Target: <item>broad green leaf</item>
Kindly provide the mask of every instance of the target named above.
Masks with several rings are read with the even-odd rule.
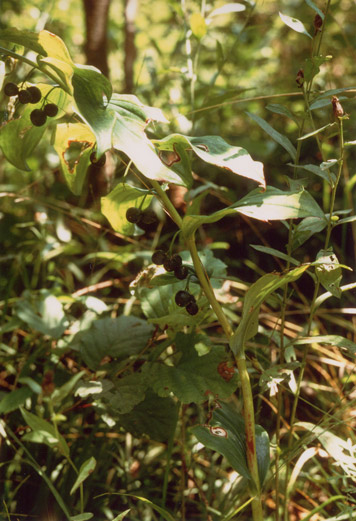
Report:
[[[185,236],[188,236],[195,232],[201,225],[216,222],[228,215],[234,214],[236,212],[263,221],[292,219],[301,218],[312,215],[316,215],[326,223],[325,217],[321,209],[311,195],[306,190],[294,191],[283,191],[273,187],[268,186],[265,191],[255,189],[234,204],[209,216],[199,215],[186,215],[183,220],[182,230]]]
[[[73,63],[67,48],[63,41],[56,35],[46,30],[43,30],[38,33],[26,30],[19,30],[15,28],[11,28],[0,31],[0,39],[21,45],[43,56],[47,56],[55,58],[69,64]]]
[[[356,215],[352,216],[341,219],[334,224],[334,226],[341,225],[339,224],[344,224],[348,223],[353,222],[356,220]]]
[[[135,355],[141,351],[145,346],[153,331],[153,326],[149,324],[144,320],[131,316],[120,316],[116,318],[106,318],[95,320],[89,329],[76,334],[73,340],[73,344],[79,348],[81,356],[90,369],[95,370],[98,368],[103,357],[109,356],[116,359],[120,359]]]
[[[95,137],[87,125],[80,123],[65,123],[57,125],[54,140],[54,147],[58,155],[63,173],[70,190],[76,195],[80,195],[83,187],[90,161],[90,155],[95,144]]]
[[[235,410],[231,405],[222,402],[214,411],[208,426],[197,426],[192,428],[191,431],[198,439],[202,443],[207,447],[218,452],[224,456],[235,470],[242,476],[251,481],[251,475],[248,468],[246,456],[246,448],[245,423],[242,415]],[[256,425],[255,433],[256,437],[256,449],[260,481],[262,485],[266,477],[269,466],[269,440],[267,432],[260,426]]]
[[[268,123],[263,119],[256,115],[248,112],[245,113],[254,120],[270,137],[284,148],[290,155],[295,162],[296,156],[296,150],[294,146],[288,138],[277,131]]]
[[[264,275],[253,284],[250,287],[245,296],[241,320],[239,325],[231,338],[230,343],[231,349],[235,355],[243,356],[245,342],[257,334],[258,328],[258,316],[262,302],[273,292],[289,283],[298,279],[311,265],[305,264],[293,269],[286,273],[272,273]]]
[[[111,110],[108,106],[112,93],[112,87],[109,81],[99,70],[94,67],[85,65],[75,65],[72,80],[73,89],[73,94],[78,113],[89,126],[95,135],[97,143],[97,156],[100,157],[104,152],[112,147],[112,133],[116,118],[115,112]]]
[[[114,148],[125,153],[131,159],[138,170],[149,179],[151,179],[185,185],[185,181],[176,173],[160,160],[152,143],[147,137],[144,131],[147,122],[137,116],[137,106],[133,107],[134,111],[133,114],[129,111],[127,107],[123,110],[122,105],[115,102],[109,104],[110,110],[117,114],[113,131],[113,144]]]
[[[299,337],[297,340],[293,341],[293,345],[298,344],[310,344],[317,343],[321,344],[334,345],[346,350],[350,352],[350,354],[355,355],[356,353],[356,343],[346,338],[339,335],[316,335],[318,336],[303,337]]]
[[[336,125],[335,121],[334,123],[330,123],[309,133],[302,136],[303,137],[298,138],[299,141],[305,140],[324,131],[324,130],[328,128]]]
[[[153,391],[148,390],[145,399],[136,406],[130,413],[121,415],[118,418],[119,424],[135,436],[139,438],[143,435],[147,435],[152,439],[161,442],[167,442],[175,431],[178,417],[178,406],[171,397],[165,398],[158,397]]]
[[[246,10],[246,6],[243,4],[233,2],[235,3],[228,3],[219,8],[215,9],[209,14],[209,18],[213,18],[215,16],[228,14],[237,12],[241,12],[245,10]]]
[[[313,38],[305,28],[303,23],[298,19],[297,18],[293,18],[280,12],[279,11],[279,15],[283,22],[289,27],[295,31],[306,35],[310,38]]]
[[[206,400],[207,393],[209,392],[222,398],[226,398],[232,394],[237,386],[237,374],[231,374],[231,378],[227,380],[219,373],[219,366],[228,361],[224,346],[215,346],[205,355],[199,356],[194,346],[201,339],[194,334],[190,335],[178,333],[175,340],[176,348],[176,352],[181,356],[178,362],[174,365],[167,365],[163,363],[154,362],[146,365],[144,371],[150,381],[150,385],[159,396],[168,396],[172,393],[183,403],[201,403]]]
[[[121,414],[125,414],[131,412],[134,407],[145,399],[145,395],[148,385],[146,375],[136,372],[120,378],[114,381],[114,385],[100,394],[96,396],[108,411],[110,415],[114,417]]]
[[[298,265],[299,261],[290,256],[289,256],[282,252],[273,248],[257,245],[250,244],[251,247],[258,251],[260,251],[284,260],[287,262],[289,262],[294,265]]]
[[[33,329],[54,338],[58,338],[61,336],[68,325],[68,321],[64,313],[62,304],[58,299],[47,290],[43,290],[40,295],[30,294],[25,292],[23,297],[18,302],[16,308],[17,315],[21,320],[29,325]]]
[[[316,260],[318,263],[315,268],[316,275],[318,279],[322,286],[334,296],[340,298],[342,293],[340,287],[342,276],[342,271],[338,260],[336,255],[330,250],[320,250],[317,255]]]
[[[322,217],[318,216],[316,217],[307,217],[300,222],[293,230],[292,239],[292,250],[294,250],[301,246],[305,242],[311,237],[315,234],[320,232],[326,227],[328,223],[325,216]]]
[[[92,456],[83,463],[80,468],[79,471],[77,478],[73,486],[70,491],[70,495],[71,495],[79,488],[80,484],[84,482],[87,478],[94,470],[96,466],[96,459]]]
[[[32,396],[33,392],[29,387],[25,386],[14,390],[3,395],[0,402],[0,414],[6,414],[13,411],[17,409],[25,403],[28,398]]]
[[[285,116],[292,120],[299,126],[299,122],[297,117],[286,107],[284,105],[278,104],[271,104],[273,103],[266,105],[266,109],[274,113],[280,114]]]
[[[58,448],[64,456],[68,457],[70,453],[68,445],[62,435],[58,433],[52,424],[22,408],[20,408],[23,417],[26,423],[29,425],[33,432],[28,434],[25,434],[22,439],[39,443],[43,443],[52,448],[57,446]]]
[[[59,109],[58,115],[53,118],[47,118],[46,122],[43,126],[39,127],[33,125],[30,119],[30,114],[33,110],[42,108],[43,101],[42,99],[36,104],[25,105],[20,117],[11,120],[0,127],[0,145],[7,160],[21,170],[30,170],[27,161],[40,141],[48,126],[54,121],[62,116],[68,102],[68,97],[62,89],[56,88],[52,90],[52,85],[42,84],[35,85],[40,89],[43,97],[48,95],[47,100],[57,105]]]
[[[201,159],[206,162],[227,170],[238,175],[251,179],[257,182],[260,186],[265,187],[265,180],[263,170],[263,163],[254,161],[246,150],[240,147],[231,145],[219,136],[211,136],[191,137],[178,134],[172,134],[161,140],[152,140],[161,155],[165,151],[174,152],[176,148],[180,143],[183,148],[191,148],[196,155]]]
[[[190,17],[190,27],[195,37],[200,40],[201,39],[206,35],[207,31],[207,27],[206,22],[203,16],[199,13],[193,13]]]
[[[135,235],[140,234],[140,231],[135,224],[128,222],[126,218],[126,211],[131,207],[141,208],[144,211],[150,204],[153,196],[146,190],[128,185],[127,183],[120,183],[106,196],[101,198],[101,213],[107,218],[114,230],[125,235]]]
[[[305,170],[311,172],[327,181],[330,184],[335,183],[336,179],[336,178],[335,174],[334,174],[327,169],[327,170],[323,169],[316,165],[310,164],[302,165],[298,165],[290,164],[288,165],[294,168],[304,169]]]

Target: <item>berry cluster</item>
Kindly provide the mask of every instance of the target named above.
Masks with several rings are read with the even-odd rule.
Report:
[[[199,309],[196,303],[195,297],[187,291],[183,290],[181,290],[177,292],[175,296],[175,300],[176,304],[180,307],[185,307],[186,311],[191,315],[195,315],[198,313]]]
[[[25,89],[20,89],[15,83],[9,82],[4,86],[4,93],[8,96],[18,96],[18,101],[22,104],[36,104],[41,100],[42,96],[41,90],[35,86],[31,86]],[[57,115],[58,111],[58,107],[53,103],[46,103],[42,109],[34,109],[30,114],[30,120],[34,126],[42,126],[46,123],[47,117],[53,117]]]
[[[126,212],[126,217],[127,221],[133,224],[142,225],[149,225],[154,223],[157,221],[157,217],[154,211],[149,209],[145,210],[135,207],[129,207]]]
[[[179,279],[179,280],[183,280],[187,277],[188,273],[188,268],[183,265],[181,255],[175,254],[172,256],[168,256],[164,251],[160,250],[156,250],[152,256],[152,262],[157,265],[163,265],[164,269],[168,272],[174,272],[175,277]]]

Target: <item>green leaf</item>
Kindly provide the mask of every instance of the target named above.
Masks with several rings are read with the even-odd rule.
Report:
[[[148,390],[145,399],[136,406],[130,413],[121,415],[118,418],[120,425],[126,430],[139,438],[143,435],[147,435],[152,439],[161,442],[167,442],[175,431],[178,417],[178,405],[170,398],[162,398],[158,396],[152,391]]]
[[[209,216],[199,215],[186,215],[183,219],[182,231],[185,236],[188,236],[195,232],[201,225],[216,222],[226,216],[237,212],[263,221],[293,219],[300,218],[312,215],[317,215],[326,222],[324,214],[312,196],[306,190],[294,191],[283,191],[276,188],[267,186],[266,190],[262,191],[255,189],[234,204]]]
[[[293,269],[284,274],[272,273],[264,275],[253,284],[250,287],[245,296],[241,320],[239,325],[230,340],[230,347],[234,354],[241,356],[244,350],[245,342],[257,334],[258,328],[258,316],[262,302],[273,292],[289,283],[298,279],[311,265],[307,264]]]
[[[127,221],[126,216],[126,211],[131,207],[141,208],[144,211],[150,204],[153,196],[146,190],[128,185],[127,183],[120,183],[106,196],[101,198],[101,213],[107,218],[114,230],[125,235],[136,235],[142,233],[136,225]]]
[[[33,392],[29,387],[23,385],[23,387],[13,390],[10,392],[3,395],[0,402],[0,414],[7,414],[17,409],[25,403],[28,398],[32,396]]]
[[[20,408],[23,417],[25,421],[31,428],[33,432],[28,434],[25,434],[22,439],[38,443],[43,443],[52,448],[57,447],[65,457],[69,457],[70,452],[67,444],[62,435],[57,432],[54,426],[45,420],[29,412],[22,408]]]
[[[54,140],[54,147],[59,157],[61,168],[69,188],[76,195],[81,195],[88,168],[90,161],[90,155],[95,144],[95,137],[87,125],[80,123],[66,123],[57,125]]]
[[[344,87],[346,88],[332,89],[328,90],[316,97],[310,105],[310,110],[312,110],[323,107],[329,105],[331,108],[331,96],[341,94],[339,93],[345,92],[349,90],[354,90],[356,87]],[[341,97],[338,99],[342,100],[343,99],[348,99],[345,97]]]
[[[172,393],[183,403],[201,403],[206,400],[207,393],[209,392],[222,398],[226,398],[232,394],[237,386],[237,374],[231,374],[231,378],[225,379],[219,372],[219,368],[228,360],[224,346],[215,346],[205,355],[199,356],[195,348],[195,344],[201,342],[201,337],[194,334],[187,335],[182,333],[178,333],[175,340],[177,356],[180,357],[179,361],[173,366],[157,362],[151,363],[145,366],[144,371],[147,376],[154,391],[160,396],[168,396]]]
[[[60,60],[67,63],[72,63],[72,61],[67,48],[63,41],[56,35],[48,31],[43,30],[38,33],[26,30],[19,30],[15,28],[11,28],[0,31],[0,39],[21,45],[43,56],[49,56]]]
[[[73,344],[79,348],[81,356],[90,369],[96,370],[104,356],[109,356],[116,359],[120,359],[135,355],[144,348],[152,333],[154,328],[144,320],[131,316],[122,316],[115,318],[105,318],[94,321],[89,329],[85,331],[77,333],[73,340]]]
[[[16,313],[19,318],[33,329],[54,338],[58,338],[61,336],[68,325],[68,321],[64,313],[62,304],[56,297],[46,290],[42,290],[39,295],[32,294],[25,292],[23,297],[18,302],[16,306]]]
[[[356,343],[346,338],[339,335],[315,335],[317,336],[304,337],[300,337],[296,340],[292,342],[293,345],[298,344],[310,344],[317,343],[321,344],[334,345],[347,350],[350,354],[355,355],[356,353]]]
[[[279,15],[283,22],[289,27],[295,31],[299,33],[305,34],[307,36],[312,39],[312,37],[309,33],[305,28],[303,24],[299,19],[295,18],[293,18],[280,12],[279,11]]]
[[[71,516],[70,519],[70,521],[86,521],[93,518],[94,516],[94,514],[92,513],[83,513],[75,516]]]
[[[280,258],[294,265],[298,265],[300,261],[298,261],[292,257],[287,255],[280,251],[273,248],[265,247],[266,246],[256,245],[250,244],[251,247],[258,251],[272,255],[278,258]]]
[[[55,405],[59,404],[72,392],[74,388],[81,379],[85,373],[85,371],[81,371],[74,375],[65,383],[62,386],[55,388],[51,396],[51,402]]]
[[[114,518],[112,521],[122,521],[127,514],[132,510],[130,509],[128,509],[124,511]]]
[[[291,166],[294,168],[298,168],[306,170],[313,173],[327,181],[329,184],[333,184],[336,180],[336,176],[331,172],[327,170],[321,168],[316,165],[309,164],[305,165],[298,165],[290,164],[289,162],[289,166]]]
[[[157,511],[164,519],[166,521],[176,521],[169,512],[165,509],[156,504],[149,500],[143,497],[134,495],[132,494],[117,493],[118,495],[123,496],[131,497],[148,504],[152,509]],[[112,520],[113,521],[119,521],[124,518],[120,516],[126,515],[129,511],[130,510],[127,510],[119,515],[119,517]]]
[[[222,402],[214,411],[208,426],[195,426],[191,430],[198,440],[207,447],[218,452],[223,455],[234,469],[242,476],[249,480],[252,479],[248,468],[246,456],[246,448],[245,423],[242,415],[235,410],[231,405]],[[256,437],[256,449],[260,481],[263,485],[269,466],[269,440],[267,432],[260,426],[256,425],[255,433]]]
[[[322,286],[334,296],[340,298],[342,293],[340,287],[342,276],[342,271],[338,260],[336,255],[330,250],[320,250],[317,255],[316,260],[318,263],[315,268],[315,271],[318,279]]]
[[[145,399],[145,394],[148,386],[146,375],[139,372],[136,372],[120,378],[114,381],[114,385],[107,390],[96,396],[113,417],[131,412],[134,407]]]
[[[76,480],[73,486],[70,491],[70,495],[72,495],[87,478],[94,470],[96,466],[96,459],[93,457],[91,457],[85,461],[81,466]]]
[[[322,19],[323,21],[325,16],[323,12],[318,8],[312,0],[305,0],[305,1],[309,7],[311,7]]]
[[[321,217],[308,217],[304,219],[293,229],[292,240],[292,250],[295,250],[307,241],[311,237],[315,234],[321,232],[327,225],[327,220],[325,216]]]
[[[204,17],[199,13],[193,13],[190,17],[190,25],[192,32],[196,38],[201,39],[206,35],[207,31],[207,26]]]
[[[304,135],[303,136],[298,138],[299,141],[305,140],[324,131],[324,130],[328,128],[336,125],[335,121],[334,123],[330,123],[309,133]]]
[[[97,156],[100,157],[104,152],[112,147],[112,133],[116,118],[115,112],[108,108],[108,103],[112,94],[112,87],[109,81],[99,70],[94,67],[85,65],[76,65],[74,68],[74,73],[72,78],[73,94],[78,113],[89,126],[95,135],[97,143]]]
[[[184,148],[190,147],[196,155],[201,159],[206,162],[227,170],[238,175],[251,179],[257,182],[260,186],[265,187],[265,180],[263,170],[263,163],[254,161],[246,150],[240,147],[231,145],[219,136],[211,136],[191,137],[178,134],[172,134],[161,140],[152,140],[161,155],[165,151],[169,151],[174,152],[179,144]]]
[[[0,145],[7,160],[21,170],[30,171],[27,161],[42,138],[48,126],[54,121],[63,115],[63,111],[68,103],[68,97],[61,88],[52,89],[52,85],[42,84],[35,85],[41,90],[42,96],[48,95],[48,102],[56,104],[59,109],[58,115],[53,118],[47,118],[46,122],[43,126],[39,127],[33,125],[30,119],[31,112],[35,109],[41,109],[43,102],[42,98],[37,104],[32,104],[26,105],[19,118],[10,120],[0,127]]]
[[[284,105],[278,104],[271,104],[273,103],[266,105],[266,109],[274,113],[280,114],[285,116],[292,120],[299,126],[299,122],[297,117],[286,107]]]
[[[245,113],[258,124],[270,137],[284,148],[290,155],[295,162],[296,156],[296,149],[288,138],[277,131],[263,119],[256,115],[248,112]]]

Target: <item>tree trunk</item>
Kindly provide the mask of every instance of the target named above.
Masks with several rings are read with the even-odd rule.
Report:
[[[138,5],[138,0],[125,0],[125,10],[124,8],[125,26],[124,61],[125,83],[125,93],[132,93],[134,89],[134,64],[137,53],[135,43],[135,21]]]
[[[96,67],[106,76],[109,77],[109,72],[107,52],[107,29],[110,0],[83,0],[85,14],[86,30],[86,38],[85,51],[87,63]]]

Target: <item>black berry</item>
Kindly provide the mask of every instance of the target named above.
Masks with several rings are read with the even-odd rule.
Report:
[[[30,94],[31,98],[31,99],[30,103],[35,104],[39,102],[42,96],[42,94],[39,88],[35,86],[31,86],[26,89],[29,94]]]
[[[52,103],[48,103],[50,104],[45,105],[43,109],[43,110],[48,117],[54,117],[57,115],[58,111],[58,106]]]
[[[20,103],[22,104],[26,104],[30,103],[32,98],[30,93],[26,90],[20,90],[18,94],[18,98]]]
[[[176,293],[175,297],[175,301],[178,306],[182,307],[186,307],[187,305],[195,303],[195,299],[193,295],[188,292],[184,290],[181,290]]]
[[[177,254],[176,254],[172,256],[171,260],[174,270],[177,269],[182,266],[182,258]]]
[[[187,277],[188,273],[188,268],[185,266],[179,266],[179,267],[174,269],[174,273],[175,277],[179,279],[179,280],[183,280]]]
[[[160,250],[156,250],[152,255],[152,262],[157,265],[162,265],[167,259],[167,255],[164,251]]]
[[[146,224],[148,225],[157,222],[157,217],[154,211],[149,209],[144,211],[141,217],[140,223]]]
[[[96,153],[95,151],[91,153],[90,158],[91,163],[98,167],[103,167],[106,162],[106,155],[104,154],[99,158],[97,159]]]
[[[39,109],[35,109],[31,112],[30,117],[30,119],[33,125],[38,127],[43,126],[46,122],[47,117],[43,110]]]
[[[174,263],[173,263],[171,258],[168,258],[164,261],[163,265],[165,270],[168,272],[174,271]]]
[[[126,218],[128,222],[133,223],[138,223],[140,219],[142,214],[142,210],[138,208],[134,207],[130,207],[126,212]]]
[[[197,302],[189,302],[186,306],[186,311],[191,315],[196,315],[198,313],[199,309],[196,303]]]
[[[5,85],[4,90],[5,95],[9,96],[15,96],[17,95],[19,91],[18,86],[14,83],[10,82]]]

